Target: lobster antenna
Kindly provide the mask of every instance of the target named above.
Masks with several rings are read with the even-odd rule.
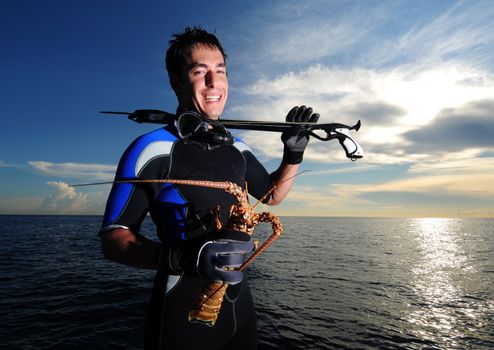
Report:
[[[129,179],[127,180],[118,180],[102,182],[86,183],[69,185],[69,187],[80,187],[98,185],[110,184],[127,183],[159,183],[166,182],[166,179]]]
[[[306,172],[308,172],[311,170],[304,170],[288,178],[281,180],[283,181],[278,182],[278,184],[273,186],[267,193],[262,196],[252,208],[252,210],[256,210],[255,209],[263,200],[267,198],[267,196],[271,194],[278,186],[278,185],[283,183],[300,175]]]
[[[67,186],[72,187],[81,187],[86,186],[99,185],[108,184],[112,184],[115,182],[113,181],[108,181],[106,182],[99,182],[91,183],[73,184]]]
[[[163,179],[134,179],[132,180],[119,180],[102,182],[90,183],[79,184],[69,185],[71,187],[79,187],[97,185],[109,184],[122,183],[162,183],[169,182],[169,180]],[[279,185],[306,172],[308,172],[311,170],[304,170],[288,178],[284,179],[275,185],[262,196],[252,208],[253,210],[275,190]],[[247,184],[246,182],[246,193],[248,193]]]

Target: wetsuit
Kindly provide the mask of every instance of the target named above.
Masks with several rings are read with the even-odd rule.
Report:
[[[196,276],[181,276],[160,271],[156,273],[147,319],[145,349],[255,349],[257,341],[256,316],[249,287],[246,278],[238,285],[229,287],[218,319],[214,327],[188,322],[188,312],[197,298],[203,280]],[[168,126],[144,135],[135,140],[124,153],[117,169],[116,180],[127,179],[185,179],[219,181],[232,181],[243,187],[247,181],[250,194],[257,198],[262,197],[270,187],[270,176],[244,143],[237,139],[234,145],[217,145],[211,148],[200,142],[183,141],[178,137],[174,127]],[[222,221],[226,222],[230,205],[235,202],[235,198],[223,190],[184,185],[118,183],[113,186],[108,201],[101,233],[120,227],[127,228],[134,232],[139,232],[142,221],[149,211],[156,226],[159,239],[165,245],[188,240],[206,234],[210,229],[210,209],[219,205]]]

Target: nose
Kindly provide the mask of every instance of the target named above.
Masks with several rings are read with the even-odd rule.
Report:
[[[210,87],[214,87],[217,80],[216,74],[215,73],[210,71],[205,76],[205,82],[206,86]]]

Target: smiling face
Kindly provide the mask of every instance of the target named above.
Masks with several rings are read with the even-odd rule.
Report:
[[[195,111],[210,119],[217,120],[223,111],[228,95],[228,83],[225,60],[222,54],[218,49],[199,44],[191,48],[185,62],[185,66],[179,79],[173,79],[173,86],[179,100],[179,112]]]

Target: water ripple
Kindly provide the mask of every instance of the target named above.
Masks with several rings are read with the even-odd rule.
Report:
[[[494,349],[494,239],[492,235],[494,220],[313,218],[282,218],[285,228],[285,234],[247,270],[258,314],[260,349]],[[144,330],[144,320],[153,277],[153,272],[127,268],[102,259],[96,234],[100,221],[100,217],[30,217],[0,216],[0,306],[3,316],[0,320],[0,349],[141,349]],[[268,228],[262,227],[255,233],[259,236],[268,235]],[[151,223],[145,221],[144,232],[154,232]]]

